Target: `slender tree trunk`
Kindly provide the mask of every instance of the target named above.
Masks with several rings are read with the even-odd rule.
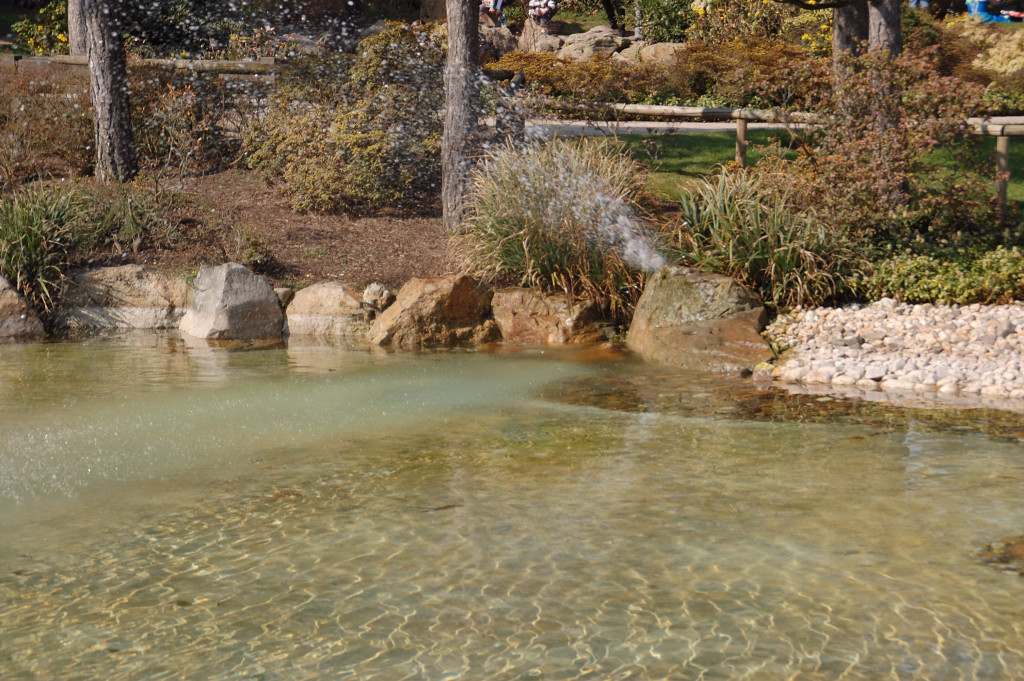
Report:
[[[869,47],[870,51],[887,50],[893,58],[898,56],[902,51],[901,12],[901,0],[869,0],[868,4],[869,24]]]
[[[138,157],[130,120],[128,83],[126,61],[115,0],[81,0],[85,22],[90,78],[90,90],[95,119],[96,177],[104,182],[129,180],[138,173]]]
[[[447,0],[448,49],[444,77],[446,103],[444,128],[442,140],[442,200],[444,226],[450,232],[458,232],[464,213],[470,173],[472,168],[471,141],[478,125],[480,70],[478,52],[479,0]]]
[[[68,28],[69,50],[71,55],[87,55],[87,45],[85,24],[85,20],[83,12],[83,0],[68,0]]]
[[[836,64],[843,54],[851,53],[855,54],[860,52],[867,43],[869,34],[869,22],[867,0],[857,0],[846,6],[833,9],[833,39],[832,43],[833,55],[833,63]]]

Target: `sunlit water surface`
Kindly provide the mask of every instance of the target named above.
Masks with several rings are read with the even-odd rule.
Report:
[[[584,363],[562,353],[381,355],[317,348],[244,352],[187,349],[171,338],[144,344],[111,341],[0,347],[0,679],[17,679],[601,679],[1024,679],[1024,580],[981,563],[973,554],[985,543],[1024,531],[1024,447],[1019,436],[979,433],[968,425],[940,427],[882,417],[811,419],[781,397],[625,362]]]

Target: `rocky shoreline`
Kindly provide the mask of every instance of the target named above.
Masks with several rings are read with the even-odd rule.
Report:
[[[983,406],[1024,412],[1024,302],[999,305],[912,305],[886,298],[870,305],[835,308],[798,309],[776,318],[763,333],[781,355],[770,375],[778,383],[796,392],[829,392],[871,400],[922,405],[935,404],[959,407]]]

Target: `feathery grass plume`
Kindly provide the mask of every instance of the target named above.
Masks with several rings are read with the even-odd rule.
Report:
[[[521,148],[509,145],[490,152],[474,173],[470,201],[471,214],[464,234],[454,237],[465,267],[485,280],[564,291],[570,299],[590,298],[600,302],[615,318],[625,319],[642,290],[645,272],[664,264],[664,258],[656,251],[652,233],[644,224],[636,202],[644,180],[642,168],[607,142],[590,140],[566,141],[557,139],[548,143],[534,143]]]

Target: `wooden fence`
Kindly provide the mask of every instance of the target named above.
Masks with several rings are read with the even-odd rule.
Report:
[[[747,122],[763,122],[790,125],[812,125],[819,119],[813,114],[802,112],[784,112],[768,110],[622,104],[588,104],[551,100],[530,100],[536,105],[549,110],[597,114],[604,114],[616,118],[623,116],[640,116],[708,121],[736,121],[736,163],[742,166],[746,165],[747,135]],[[1010,175],[1009,160],[1010,138],[1024,136],[1024,116],[1009,117],[969,118],[967,123],[972,134],[996,137],[995,161],[996,165],[996,187],[1000,210],[1005,211],[1007,200],[1007,188]]]

